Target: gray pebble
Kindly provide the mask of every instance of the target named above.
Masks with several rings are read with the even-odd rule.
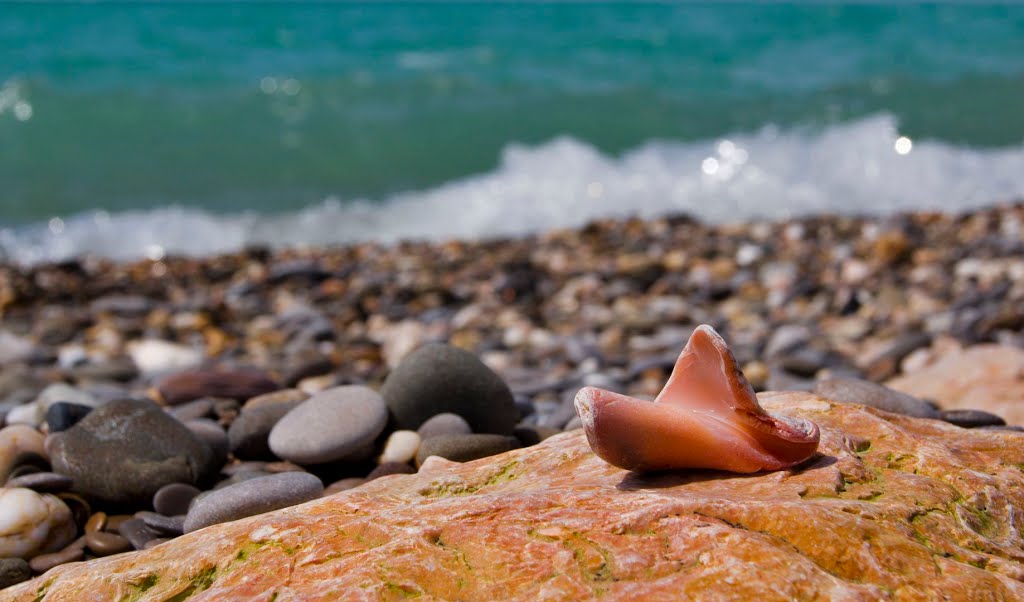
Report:
[[[176,536],[183,534],[184,515],[170,516],[166,516],[155,512],[143,511],[135,513],[135,517],[141,519],[145,525],[162,536],[171,535]]]
[[[195,436],[206,444],[212,452],[211,465],[215,472],[223,465],[229,453],[229,444],[228,435],[218,423],[210,419],[201,418],[190,421],[184,424]]]
[[[502,453],[520,447],[518,440],[509,436],[490,434],[470,434],[466,435],[449,435],[434,437],[424,440],[417,453],[416,462],[418,466],[428,457],[434,455],[456,462],[466,462]]]
[[[307,399],[282,418],[274,427],[269,436],[270,449],[278,456],[299,464],[319,464],[344,459],[364,451],[382,432],[388,421],[387,407],[378,393],[368,387],[357,385],[347,385],[325,390]]]
[[[462,416],[477,433],[511,434],[518,420],[519,413],[510,390],[504,381],[473,354],[464,350],[444,344],[427,344],[409,354],[388,376],[381,389],[381,394],[396,419],[397,428],[414,430],[422,425],[425,420],[439,413],[450,412]]]
[[[940,418],[945,421],[963,428],[973,428],[991,426],[1001,426],[1006,424],[1004,419],[999,416],[985,411],[969,409],[940,410]]]
[[[424,422],[417,430],[422,439],[443,435],[455,435],[468,434],[472,433],[472,429],[467,421],[459,415],[451,413],[442,413],[433,416]]]
[[[9,479],[4,486],[11,488],[20,487],[34,490],[41,493],[56,493],[70,490],[73,484],[73,479],[67,476],[51,472],[37,472],[26,474]]]
[[[185,532],[191,532],[212,525],[240,519],[306,502],[320,497],[324,489],[322,482],[316,477],[308,473],[294,472],[287,472],[249,480],[210,493],[194,503],[185,520],[184,527]]]
[[[200,493],[199,489],[189,484],[183,483],[173,483],[165,486],[156,492],[153,499],[153,506],[156,512],[168,516],[173,516],[187,513],[191,501]]]
[[[180,405],[167,408],[166,411],[178,420],[184,423],[195,419],[204,418],[210,415],[213,411],[213,400],[208,398],[202,398]]]
[[[293,400],[273,403],[267,403],[250,406],[245,406],[230,426],[227,432],[231,451],[236,457],[243,459],[266,459],[274,457],[268,442],[270,433],[279,420],[302,402]]]
[[[939,419],[939,412],[929,403],[909,395],[869,381],[850,378],[829,378],[819,382],[815,389],[815,393],[820,396],[837,402],[846,403],[861,404],[892,412],[920,418]]]
[[[147,542],[158,536],[157,533],[145,524],[144,520],[137,518],[133,518],[123,522],[119,525],[117,530],[119,534],[128,539],[134,549],[139,550],[144,549]]]

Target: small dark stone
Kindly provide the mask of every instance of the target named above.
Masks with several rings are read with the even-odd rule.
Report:
[[[929,403],[909,395],[869,381],[850,378],[829,378],[819,382],[815,389],[815,393],[823,397],[837,402],[859,404],[870,406],[890,412],[921,418],[939,419],[939,412]]]
[[[153,507],[157,512],[166,516],[172,516],[186,514],[190,503],[200,492],[198,488],[186,483],[174,483],[166,485],[156,492],[153,499]]]
[[[94,408],[84,405],[67,402],[56,402],[49,406],[45,418],[50,433],[54,433],[64,431],[72,427],[89,414]]]
[[[134,549],[139,550],[144,549],[146,543],[159,535],[155,531],[148,527],[142,519],[136,518],[131,518],[120,524],[118,528],[118,533],[128,540]]]
[[[0,558],[0,590],[30,579],[33,575],[28,562],[20,558]]]
[[[37,472],[19,476],[8,480],[5,487],[19,487],[31,489],[43,493],[55,493],[70,490],[73,484],[73,480],[69,477],[51,472]]]
[[[470,434],[466,435],[456,435],[438,436],[426,439],[422,442],[416,456],[417,465],[421,464],[429,456],[436,455],[446,459],[458,462],[466,462],[502,453],[520,447],[519,441],[515,437],[491,434]]]
[[[155,512],[143,511],[135,513],[135,517],[140,519],[151,529],[163,536],[170,535],[174,536],[181,535],[183,531],[184,514],[175,516],[166,516]]]
[[[985,411],[969,409],[955,409],[953,410],[942,410],[939,414],[941,419],[947,422],[954,424],[963,428],[973,428],[991,426],[1002,426],[1006,424],[1004,419],[999,416]]]
[[[367,476],[365,480],[370,481],[380,477],[396,474],[414,474],[417,470],[405,462],[386,462],[375,467]]]

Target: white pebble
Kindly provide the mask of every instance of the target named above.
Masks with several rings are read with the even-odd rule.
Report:
[[[70,510],[60,499],[51,494],[39,494],[29,489],[19,488],[0,488],[0,558],[15,557],[28,559],[40,554],[56,551],[64,547],[74,539],[76,529]]]
[[[417,452],[421,442],[421,438],[419,434],[414,431],[408,430],[399,430],[392,433],[388,438],[385,444],[384,449],[379,459],[379,463],[394,462],[407,463],[414,458]]]

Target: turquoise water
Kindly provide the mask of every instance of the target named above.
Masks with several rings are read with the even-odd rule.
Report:
[[[254,240],[332,242],[361,237],[486,234],[521,231],[629,209],[640,214],[684,209],[698,214],[718,202],[729,216],[780,215],[800,211],[930,205],[960,207],[1024,196],[1024,7],[944,4],[939,6],[581,5],[33,5],[0,7],[0,224],[0,253],[52,256],[86,250],[131,255],[146,247],[192,250],[160,230],[178,222],[183,232],[232,230],[228,246]],[[140,238],[104,249],[103,228],[120,231],[130,226]],[[718,155],[722,141],[744,141],[740,155]],[[908,155],[892,152],[901,135],[914,144]],[[202,253],[222,248],[212,242],[192,249]],[[707,174],[708,157],[722,168]]]

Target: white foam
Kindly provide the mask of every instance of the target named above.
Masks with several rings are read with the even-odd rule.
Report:
[[[498,167],[489,173],[466,177],[425,191],[403,193],[380,202],[330,200],[286,215],[219,215],[200,210],[175,207],[112,214],[93,212],[23,228],[0,230],[0,255],[26,264],[87,253],[121,259],[172,254],[202,255],[233,250],[254,243],[276,246],[335,244],[368,239],[391,241],[403,238],[469,238],[520,234],[557,227],[579,226],[596,217],[636,215],[648,217],[684,211],[709,222],[736,221],[762,217],[775,219],[820,212],[883,214],[901,210],[930,209],[956,211],[1024,198],[1024,146],[982,150],[917,139],[907,155],[896,151],[906,149],[892,116],[884,114],[815,131],[803,129],[781,132],[770,126],[755,133],[693,143],[653,141],[615,158],[605,155],[586,143],[565,136],[534,147],[512,144],[504,150]]]

